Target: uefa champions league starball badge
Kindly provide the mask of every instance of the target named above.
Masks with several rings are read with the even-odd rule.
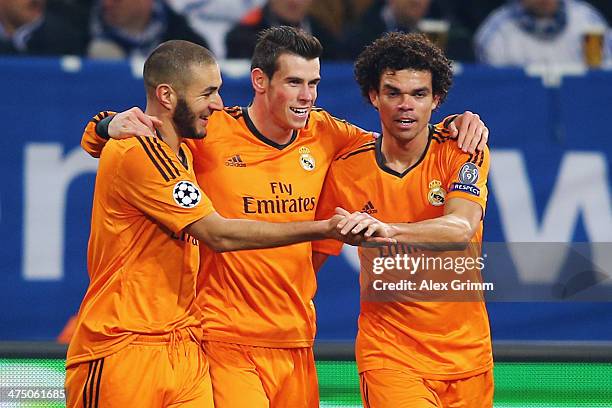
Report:
[[[183,180],[176,183],[173,189],[173,197],[176,203],[180,206],[184,208],[193,208],[200,202],[202,195],[197,186],[193,183],[189,181]]]

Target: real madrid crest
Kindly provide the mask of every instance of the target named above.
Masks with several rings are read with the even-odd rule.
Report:
[[[299,161],[302,168],[307,171],[311,171],[315,169],[316,165],[316,163],[315,159],[310,153],[310,149],[304,146],[299,148],[300,158],[299,156]]]
[[[431,205],[436,206],[440,206],[444,205],[446,195],[446,191],[442,188],[442,184],[439,180],[433,179],[429,184],[428,200]]]

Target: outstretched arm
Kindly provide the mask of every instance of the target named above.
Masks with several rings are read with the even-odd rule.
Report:
[[[440,250],[463,249],[467,246],[479,227],[483,214],[483,209],[478,203],[460,198],[451,198],[445,205],[444,215],[439,217],[412,223],[399,223],[391,224],[386,235],[401,243],[417,244],[421,247]],[[337,227],[343,236],[364,232],[364,236],[368,236],[365,222],[368,218],[372,218],[369,214],[354,213],[339,222]]]
[[[231,219],[225,218],[215,212],[189,225],[185,231],[205,243],[217,252],[222,252],[239,250],[269,248],[322,239],[330,237],[335,234],[335,228],[341,217],[335,217],[328,220],[316,221],[276,223],[239,219]]]
[[[340,235],[337,225],[345,216],[335,215],[328,220],[314,221],[277,223],[239,219],[227,219],[215,212],[187,226],[184,231],[204,242],[215,251],[220,252],[239,250],[268,248],[289,245],[302,242],[326,239],[337,239],[353,245],[357,245],[365,241],[380,242],[394,242],[385,238],[386,230],[386,225],[375,220],[364,223],[365,228],[369,233],[368,238],[362,234]]]

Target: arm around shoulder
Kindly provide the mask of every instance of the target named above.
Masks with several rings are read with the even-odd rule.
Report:
[[[104,127],[108,128],[108,124],[112,118],[113,113],[108,111],[102,111],[92,118],[87,124],[81,139],[81,147],[90,155],[95,158],[99,158],[104,147],[108,140],[108,134],[99,134],[100,130]]]

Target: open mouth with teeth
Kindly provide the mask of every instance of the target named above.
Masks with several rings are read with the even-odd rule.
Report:
[[[416,120],[410,119],[398,119],[397,122],[403,125],[406,125],[411,124],[416,122]]]
[[[300,116],[306,115],[308,112],[308,108],[295,108],[291,107],[290,110],[297,115]]]

